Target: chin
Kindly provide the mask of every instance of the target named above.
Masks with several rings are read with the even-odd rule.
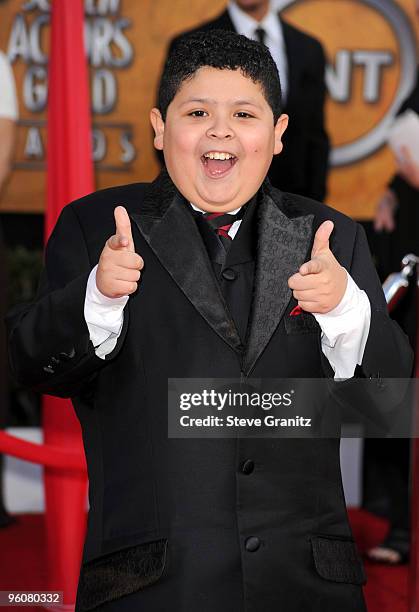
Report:
[[[203,190],[198,193],[199,198],[204,202],[211,205],[216,205],[220,206],[229,204],[233,201],[238,199],[238,195],[237,191],[233,191],[226,192],[225,189],[220,188],[216,190]]]

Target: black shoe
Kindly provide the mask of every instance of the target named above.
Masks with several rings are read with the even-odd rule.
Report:
[[[9,514],[6,512],[1,512],[0,515],[0,528],[5,528],[17,522],[17,519],[13,516]]]

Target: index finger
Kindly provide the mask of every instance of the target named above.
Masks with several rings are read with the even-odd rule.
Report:
[[[322,270],[322,262],[318,259],[312,259],[302,264],[302,265],[299,270],[300,274],[304,276],[310,274],[316,274],[321,272]]]
[[[131,223],[130,219],[126,210],[123,206],[117,206],[114,210],[114,214],[116,229],[116,235],[118,239],[120,246],[125,250],[131,251],[135,251],[132,235]]]
[[[316,287],[315,279],[311,276],[303,276],[298,272],[291,276],[288,280],[288,285],[290,289],[300,291],[310,290]]]

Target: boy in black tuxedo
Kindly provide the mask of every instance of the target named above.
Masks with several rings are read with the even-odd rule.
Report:
[[[324,439],[168,439],[167,382],[169,378],[223,378],[352,377],[355,373],[367,377],[408,376],[412,360],[404,335],[390,319],[362,229],[349,218],[317,202],[273,189],[265,179],[273,154],[280,154],[288,117],[282,113],[278,71],[266,47],[236,34],[221,31],[191,36],[178,45],[164,68],[158,107],[150,112],[157,148],[163,149],[167,168],[153,183],[128,185],[101,191],[65,206],[47,247],[46,264],[38,298],[9,315],[11,365],[17,380],[40,391],[71,398],[82,426],[90,483],[89,523],[79,584],[77,610],[130,611],[139,610],[274,612],[278,609],[353,612],[365,609],[361,589],[364,575],[347,520],[339,469],[339,440]]]

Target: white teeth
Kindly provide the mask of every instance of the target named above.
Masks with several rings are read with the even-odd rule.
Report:
[[[205,159],[206,158],[220,160],[226,160],[234,158],[235,156],[229,153],[217,152],[211,152],[204,154]]]

